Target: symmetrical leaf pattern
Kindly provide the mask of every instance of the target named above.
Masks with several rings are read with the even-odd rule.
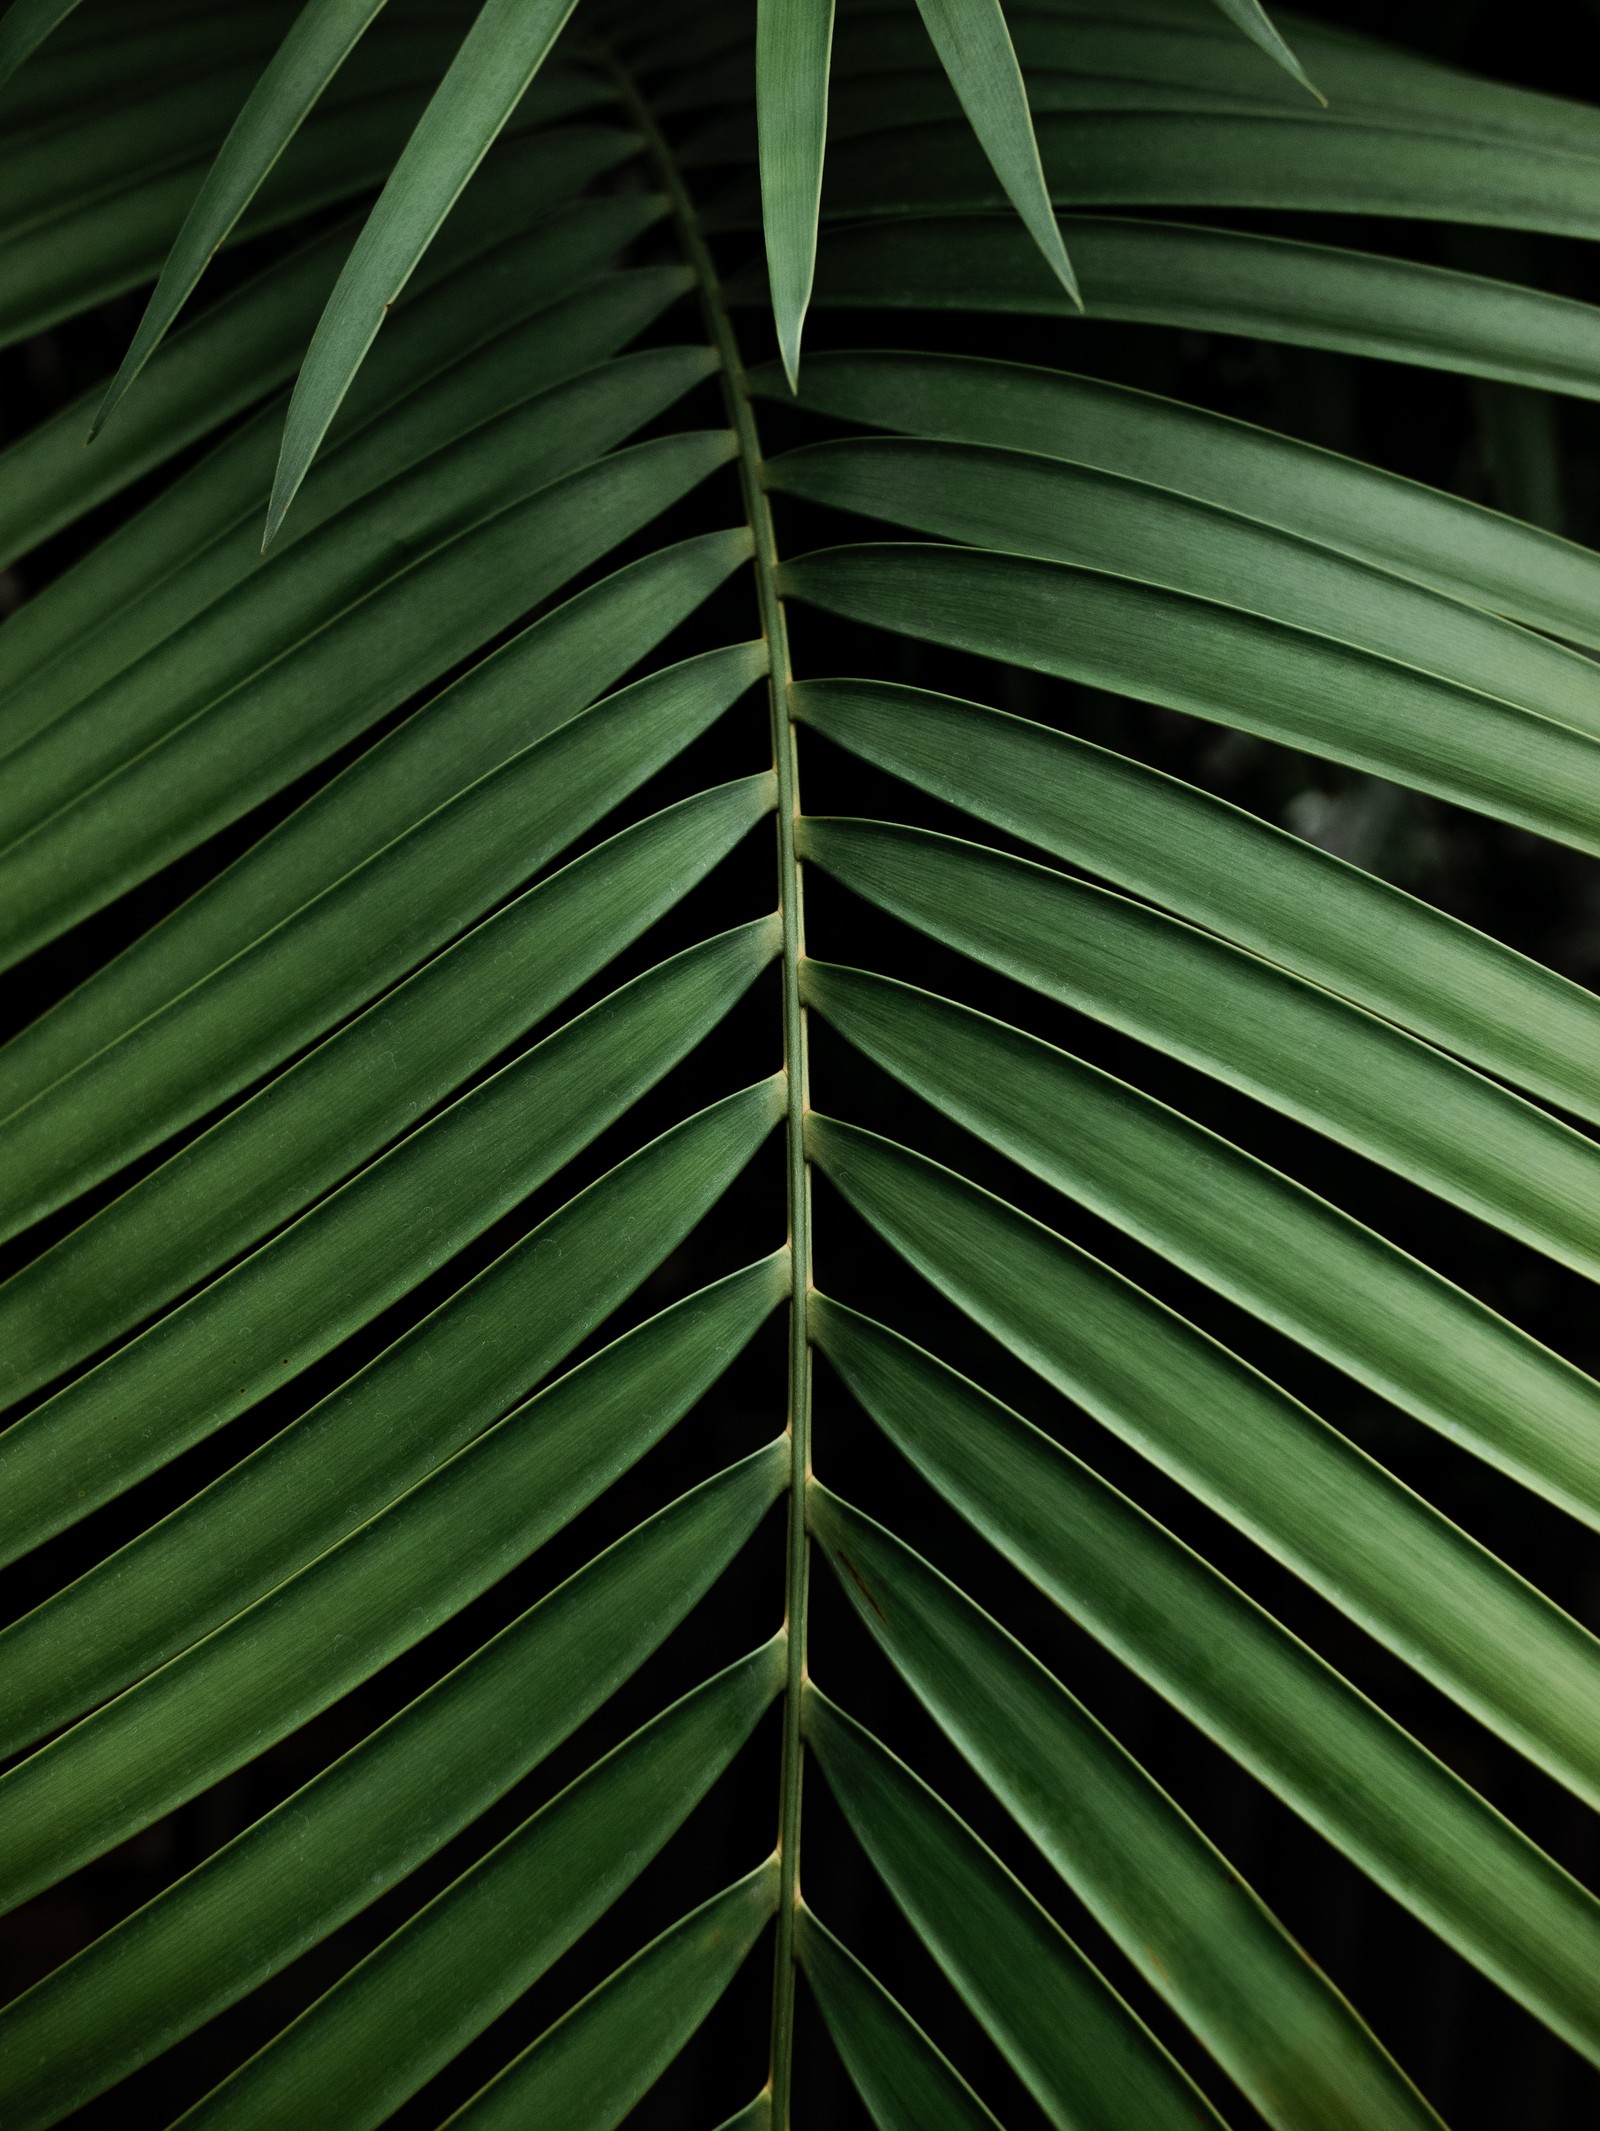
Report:
[[[43,1002],[0,1050],[0,1555],[17,1598],[0,1641],[0,1896],[12,1910],[211,1798],[248,1797],[154,1895],[0,2009],[0,2120],[23,2131],[100,2101],[188,2125],[619,2124],[759,1960],[771,1963],[726,2131],[805,2123],[808,2035],[886,2131],[1041,2120],[1091,2131],[1265,2121],[1280,2131],[1422,2131],[1436,2109],[1207,1829],[1097,1709],[1096,1666],[1126,1678],[1589,2063],[1600,2067],[1600,1904],[1373,1687],[1411,1678],[1589,1809],[1600,1809],[1600,1642],[1385,1453],[1415,1430],[1548,1516],[1600,1527],[1600,1383],[1367,1217],[1369,1174],[1585,1281],[1600,1275],[1600,1003],[1498,938],[1146,759],[1150,717],[1318,759],[1577,854],[1600,855],[1600,560],[1547,530],[1117,377],[1104,323],[1233,335],[1600,399],[1600,310],[1571,296],[1325,239],[1306,211],[1600,237],[1600,115],[1224,0],[727,0],[490,0],[468,20],[431,0],[17,5],[0,23],[0,330],[10,342],[155,281],[125,363],[0,453],[0,560],[79,536],[0,632],[0,958]],[[668,1913],[625,1906],[669,1857],[691,1889]],[[873,1949],[906,1939],[923,1970],[904,1988]],[[776,1823],[745,1855],[735,1792]]]

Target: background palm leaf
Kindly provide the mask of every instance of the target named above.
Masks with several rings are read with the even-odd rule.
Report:
[[[616,2124],[642,2103],[668,2122],[1131,2125],[1428,2126],[1455,2110],[1301,1949],[1305,1921],[1242,1877],[1196,1778],[1214,1748],[1331,1854],[1569,2048],[1589,2096],[1600,2057],[1600,1911],[1536,1786],[1600,1807],[1600,1652],[1565,1576],[1528,1580],[1503,1504],[1547,1534],[1600,1525],[1600,1383],[1494,1264],[1576,1296],[1600,1270],[1600,1007],[1570,976],[1276,822],[1272,778],[1316,768],[1585,882],[1600,840],[1600,568],[1554,532],[1150,387],[1184,329],[1469,377],[1491,435],[1550,436],[1548,394],[1600,399],[1600,313],[1499,258],[1423,256],[1374,215],[1592,240],[1600,117],[1311,24],[1196,0],[939,4],[581,9],[492,0],[469,26],[429,4],[102,5],[5,16],[0,88],[0,323],[12,342],[160,277],[126,358],[0,454],[0,543],[29,596],[0,632],[0,951],[24,1006],[0,1055],[0,1564],[0,1895],[20,1915],[118,1850],[211,1815],[191,1848],[0,2010],[5,2122]],[[1241,805],[1208,786],[1219,745],[1261,766]],[[799,354],[808,302],[832,344]]]

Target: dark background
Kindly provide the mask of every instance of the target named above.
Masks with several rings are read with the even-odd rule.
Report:
[[[1410,1919],[1008,1571],[888,1449],[819,1361],[814,1441],[820,1477],[901,1532],[1023,1637],[1190,1811],[1363,2013],[1450,2124],[1572,2131],[1600,2121],[1600,2078]],[[1396,366],[1156,329],[944,317],[925,326],[817,312],[808,347],[914,341],[1097,372],[1250,418],[1600,543],[1600,413],[1586,405]],[[802,610],[790,617],[798,673],[878,672],[995,703],[1137,755],[1333,848],[1592,986],[1600,975],[1600,868],[1526,836],[1297,753],[1109,696],[903,643]],[[177,1877],[321,1768],[623,1530],[782,1425],[784,1342],[776,1320],[667,1442],[563,1534],[436,1635],[275,1749],[0,1925],[0,1997],[9,1997]],[[1600,1887],[1594,1818],[947,1309],[937,1306],[820,1181],[816,1201],[817,1282],[907,1329],[1055,1434],[1249,1589],[1579,1876]],[[1013,1020],[1147,1088],[1283,1167],[1395,1239],[1585,1367],[1600,1366],[1593,1309],[1578,1280],[1297,1126],[923,941],[817,878],[806,889],[810,951],[906,976]],[[1600,1626],[1600,1559],[1593,1538],[1022,1174],[917,1103],[813,1026],[815,1104],[909,1139],[1091,1247],[1302,1397],[1593,1627]],[[106,2127],[165,2123],[511,1827],[674,1696],[772,1632],[782,1612],[781,1510],[721,1585],[617,1700],[417,1874],[247,2000],[72,2121]],[[586,1154],[376,1324],[161,1474],[0,1578],[0,1618],[24,1610],[266,1438],[603,1169],[682,1115],[779,1064],[776,982],[771,972],[702,1050]],[[736,1765],[603,1923],[396,2119],[431,2125],[656,1930],[760,1859],[774,1833],[778,1737],[771,1715]],[[861,1637],[819,1559],[813,1584],[812,1669],[820,1684],[913,1761],[1003,1855],[1239,2125],[1255,2120],[1004,1818]],[[1016,2131],[1043,2122],[894,1912],[814,1773],[808,1781],[803,1883],[812,1906],[874,1965]],[[1573,0],[1382,7],[1345,0],[1317,12],[1511,81],[1584,96],[1597,76],[1600,10]],[[741,2106],[764,2077],[771,1959],[765,1942],[698,2039],[641,2109],[640,2123],[708,2127]],[[19,1025],[220,867],[348,758],[344,757],[35,960],[10,985],[6,1027]],[[137,318],[141,293],[0,355],[0,434],[15,437],[114,366]],[[587,1348],[783,1239],[781,1148],[771,1141],[721,1209]],[[1303,217],[1300,232],[1486,270],[1593,299],[1593,255],[1578,243]],[[583,1006],[680,945],[770,906],[773,857],[766,827],[572,1006]],[[764,705],[753,696],[586,843],[698,786],[761,767],[769,757]],[[808,811],[895,815],[962,832],[967,824],[805,735],[801,770]],[[802,1990],[799,2121],[822,2125],[864,2122]],[[0,612],[14,607],[146,497],[146,483],[0,577]],[[670,656],[754,631],[748,587],[736,585],[671,643]],[[779,547],[791,554],[860,530],[806,507],[781,507]],[[740,506],[731,476],[697,496],[672,536],[732,521]],[[761,410],[769,451],[816,432],[785,410]],[[762,313],[738,321],[752,360],[770,351]],[[220,261],[212,299],[263,255]],[[688,306],[658,329],[664,340],[698,331]],[[48,1239],[39,1231],[15,1248],[0,1271]],[[721,419],[710,389],[689,418]],[[657,544],[656,530],[602,566]]]

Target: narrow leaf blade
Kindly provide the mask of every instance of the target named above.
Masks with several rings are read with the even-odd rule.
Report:
[[[1233,334],[1398,361],[1600,399],[1595,307],[1539,289],[1389,257],[1245,232],[1126,217],[1072,216],[1063,223],[1077,271],[1095,296],[1091,317]],[[817,305],[1076,316],[1027,232],[1008,217],[952,214],[890,218],[841,226],[829,237],[812,297]],[[760,284],[744,275],[727,285],[731,301],[759,302]]]
[[[853,970],[807,962],[805,994],[843,1034],[906,1085],[1028,1170],[1334,1363],[1445,1436],[1600,1530],[1600,1385],[1407,1255],[1294,1182],[1132,1088],[1011,1027],[921,991]]]
[[[419,122],[358,238],[315,333],[290,404],[263,545],[270,543],[389,308],[396,301],[420,258],[529,85],[573,7],[575,0],[485,0],[454,61]]]
[[[1310,80],[1300,63],[1275,27],[1260,0],[1213,0],[1223,15],[1256,44],[1322,105],[1326,106],[1328,101]]]
[[[1285,2131],[1327,2131],[1346,2122],[1439,2131],[1439,2118],[1232,1867],[1104,1728],[1022,1647],[953,1585],[880,1526],[813,1483],[808,1493],[809,1520],[856,1615],[936,1721],[1153,1988],[1169,2002],[1268,2122]]]
[[[919,830],[809,818],[802,823],[803,850],[851,887],[953,947],[1253,1095],[1594,1278],[1600,1276],[1600,1154],[1586,1137],[1395,1028],[1221,941],[1059,873]]]
[[[240,1998],[406,1876],[535,1766],[630,1677],[711,1585],[749,1537],[783,1486],[786,1461],[779,1443],[710,1480],[622,1538],[298,1792],[0,2013],[0,2101],[18,2126],[47,2106],[75,2108]]]
[[[925,2131],[934,2124],[948,2131],[998,2131],[997,2121],[946,2059],[875,1978],[804,1905],[797,1918],[797,1951],[841,2058],[880,2131]]]
[[[636,560],[559,605],[398,727],[171,914],[0,1049],[0,1114],[8,1116],[198,985],[460,791],[552,732],[613,686],[749,556],[749,536],[743,530],[696,536]],[[367,1003],[372,987],[344,993],[333,1011],[341,1019]],[[290,1042],[298,1048],[320,1028],[301,1022]],[[379,986],[399,972],[391,967],[375,975]]]
[[[777,951],[775,921],[762,920],[668,959],[547,1037],[423,1126],[232,1268],[0,1435],[7,1538],[11,1549],[35,1543],[41,1531],[119,1492],[256,1402],[410,1290],[604,1130],[714,1027]]]
[[[1424,1923],[1593,2062],[1600,2063],[1600,2018],[1591,1984],[1600,1963],[1600,1903],[1461,1780],[1251,1600],[1084,1464],[1008,1408],[903,1337],[827,1296],[813,1296],[809,1320],[814,1337],[863,1407],[914,1468],[1039,1589]]]
[[[153,354],[209,264],[327,84],[384,4],[384,0],[307,0],[282,45],[260,77],[225,142],[181,228],[131,344],[90,426],[91,441]]]
[[[1591,855],[1600,853],[1600,738],[1570,722],[1558,722],[1368,649],[1218,600],[1078,563],[1053,563],[992,549],[920,542],[829,549],[784,565],[780,580],[791,595],[918,639],[1078,680],[1338,761],[1549,837]],[[1591,725],[1600,706],[1594,662],[1551,649],[1556,665],[1570,666]],[[1330,575],[1365,569],[1329,556]],[[1529,669],[1542,664],[1547,647],[1536,641]]]
[[[379,2124],[503,2010],[607,1909],[672,1834],[737,1753],[784,1681],[782,1635],[686,1696],[614,1750],[413,1917],[235,2074],[179,2119],[187,2131],[225,2124],[229,2131],[275,2131],[288,2120],[336,2124],[354,2131]]]
[[[999,0],[917,0],[921,16],[970,123],[1001,184],[1068,297],[1082,310],[1082,300],[1062,238],[1045,180],[1024,81]]]
[[[466,2131],[521,2131],[530,2123],[560,2124],[564,2131],[611,2131],[674,2059],[721,1996],[775,1910],[780,1884],[775,1858],[665,1932],[580,2003],[447,2122]]]
[[[896,684],[842,680],[797,683],[790,701],[799,720],[936,797],[1307,978],[1508,1082],[1600,1124],[1600,1005],[1593,993],[1380,879],[1208,793],[1068,734],[1002,712]]]
[[[1586,548],[1447,492],[1241,420],[1131,387],[1064,371],[920,351],[855,350],[814,354],[798,397],[802,406],[868,427],[1035,452],[1157,483],[1370,561],[1553,635],[1593,648],[1600,640],[1600,558]],[[759,365],[748,376],[759,396],[789,397],[778,365]]]
[[[808,1742],[851,1825],[897,1902],[947,1975],[1052,2120],[1088,2131],[1121,2131],[1135,2124],[1159,2131],[1185,2131],[1220,2120],[1151,2034],[1000,1861],[933,1792],[854,1720],[808,1685],[805,1706]]]
[[[933,1285],[1049,1383],[1219,1513],[1512,1745],[1588,1802],[1600,1801],[1600,1641],[1319,1418],[1152,1298],[1061,1237],[934,1163],[875,1135],[813,1115],[807,1144],[852,1204]]]
[[[668,1431],[730,1364],[789,1290],[788,1260],[781,1253],[699,1291],[621,1338],[518,1409],[284,1586],[11,1770],[0,1782],[0,1809],[9,1831],[0,1899],[11,1907],[246,1763],[468,1603],[566,1523]]]
[[[152,1669],[280,1584],[447,1459],[545,1377],[651,1273],[721,1196],[781,1114],[782,1091],[770,1081],[731,1097],[668,1131],[573,1198],[361,1370],[210,1485],[0,1633],[5,1736],[42,1736]]]
[[[835,0],[757,0],[757,94],[762,202],[771,293],[782,362],[792,385],[798,381],[801,335],[813,285],[827,119],[828,87]]]

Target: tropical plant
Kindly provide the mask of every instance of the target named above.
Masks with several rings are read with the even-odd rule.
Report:
[[[1140,385],[1142,350],[1181,329],[1472,378],[1506,424],[1600,392],[1600,313],[1575,297],[1425,257],[1399,220],[1600,237],[1600,113],[1295,21],[1292,57],[1252,0],[1011,0],[1043,164],[994,0],[829,0],[655,1],[569,7],[488,0],[470,23],[430,0],[17,0],[0,25],[0,324],[13,344],[78,315],[137,325],[126,358],[0,455],[0,548],[27,593],[0,633],[0,946],[34,1013],[0,1052],[0,1156],[11,1273],[0,1289],[0,1536],[15,1616],[0,1635],[0,1887],[13,1908],[206,1800],[162,1887],[0,2011],[0,2119],[20,2131],[93,2103],[188,2125],[614,2125],[658,2082],[763,1944],[774,1981],[740,1997],[741,2128],[782,2126],[823,2030],[878,2125],[1161,2127],[1261,2118],[1284,2131],[1437,2125],[1419,2088],[1159,1778],[1091,1709],[1114,1674],[1250,1783],[1593,2066],[1600,2065],[1600,1908],[1578,1880],[1384,1706],[1465,1711],[1475,1739],[1600,1805],[1600,1648],[1578,1620],[1399,1476],[1437,1438],[1451,1510],[1536,1497],[1547,1531],[1600,1524],[1600,1386],[1410,1247],[1446,1207],[1466,1280],[1494,1235],[1523,1263],[1600,1273],[1600,1010],[1590,992],[1495,937],[1204,787],[1207,732],[1270,766],[1309,760],[1490,825],[1520,866],[1600,847],[1600,559],[1537,525]],[[662,1856],[676,1908],[635,1932],[626,1898]],[[1343,245],[1301,215],[1380,217]]]

